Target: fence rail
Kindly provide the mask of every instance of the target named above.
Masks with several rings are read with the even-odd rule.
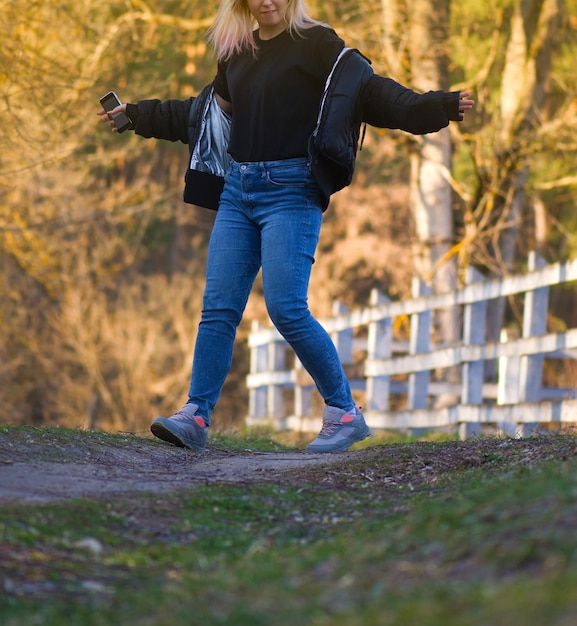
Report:
[[[546,427],[577,422],[577,394],[574,384],[563,388],[543,385],[544,359],[573,359],[577,357],[577,328],[555,333],[547,333],[550,287],[577,280],[577,260],[562,264],[545,265],[541,258],[531,253],[527,273],[488,281],[472,268],[467,273],[465,286],[458,291],[432,295],[425,284],[414,280],[412,300],[391,303],[382,293],[373,290],[369,306],[351,312],[338,302],[334,304],[332,317],[319,321],[332,336],[356,396],[362,397],[363,411],[370,428],[419,432],[430,429],[456,429],[463,439],[490,428],[505,433],[526,436]],[[247,377],[249,408],[247,419],[249,425],[268,424],[279,430],[317,431],[320,427],[320,411],[314,407],[319,398],[313,382],[276,329],[262,326],[255,322],[248,340],[251,353],[250,372]],[[499,342],[486,342],[487,307],[491,300],[520,295],[524,298],[521,328],[516,333],[514,329],[501,329]],[[454,345],[442,345],[432,341],[433,316],[443,310],[458,307],[462,320],[461,340]],[[409,338],[395,339],[393,329],[398,318],[409,319]],[[492,383],[485,381],[489,362],[497,362],[497,380]],[[440,396],[454,398],[450,405],[438,406]],[[450,371],[453,377],[442,376]]]

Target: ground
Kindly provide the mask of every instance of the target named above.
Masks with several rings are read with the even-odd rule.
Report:
[[[68,499],[122,496],[140,492],[167,492],[211,483],[278,482],[299,484],[306,481],[336,488],[341,484],[373,483],[385,489],[408,484],[432,484],[438,477],[470,467],[478,467],[504,460],[509,464],[531,466],[550,459],[560,460],[575,456],[577,439],[552,437],[520,439],[510,438],[485,438],[436,444],[429,442],[377,446],[338,454],[310,454],[300,450],[262,452],[252,449],[235,449],[209,441],[207,450],[200,453],[170,445],[152,438],[60,429],[24,428],[20,429],[0,429],[0,503],[42,503]]]
[[[394,443],[373,437],[366,448],[325,456],[282,447],[266,436],[211,435],[206,453],[180,449],[154,438],[53,428],[0,428],[0,622],[5,626],[132,623],[190,625],[191,614],[201,624],[346,624],[383,624],[561,626],[577,624],[576,458],[577,436],[552,433],[528,438],[485,436],[464,441],[446,440]]]
[[[60,433],[56,430],[35,429],[0,432],[0,502],[40,503],[74,498],[124,495],[135,492],[162,492],[216,482],[269,481],[290,470],[310,465],[335,462],[339,455],[309,454],[298,450],[289,452],[261,452],[253,450],[230,451],[209,445],[206,451],[200,453],[156,441],[129,436],[123,437],[111,437],[96,433]]]

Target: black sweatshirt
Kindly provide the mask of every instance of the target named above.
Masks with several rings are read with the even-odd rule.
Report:
[[[233,121],[229,151],[237,161],[261,161],[307,156],[309,138],[316,122],[326,78],[344,43],[331,28],[316,26],[292,37],[287,31],[270,40],[260,40],[256,31],[255,38],[259,48],[255,57],[250,49],[220,64],[215,81],[215,92],[233,104]],[[431,91],[421,94],[405,87],[393,80],[374,74],[364,83],[358,97],[361,121],[377,127],[403,130],[413,134],[436,132],[452,121],[459,121],[459,92]],[[188,114],[193,98],[182,100],[143,100],[127,106],[127,112],[138,135],[188,143]]]

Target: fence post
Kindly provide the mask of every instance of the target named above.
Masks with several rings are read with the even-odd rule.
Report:
[[[267,388],[264,386],[249,389],[249,420],[265,419],[267,410]],[[267,367],[267,344],[250,347],[250,373],[254,374],[266,371]],[[251,332],[256,333],[264,327],[256,320],[253,320],[251,327]]]
[[[487,303],[486,301],[467,303],[464,308],[463,331],[463,342],[464,346],[473,345],[481,345],[485,343],[485,338]],[[467,405],[482,405],[483,395],[484,371],[484,361],[465,362],[462,367],[462,376],[463,382],[461,403]],[[481,433],[481,423],[464,422],[459,424],[459,437],[463,440]],[[467,285],[484,280],[483,274],[471,266],[466,269],[465,281]]]
[[[519,402],[519,382],[520,360],[520,356],[503,356],[498,358],[498,370],[499,374],[498,381],[498,387],[497,404],[501,405],[508,404],[515,404]],[[500,343],[507,343],[518,339],[520,333],[515,329],[502,329],[500,332]]]
[[[370,322],[368,327],[367,354],[368,359],[386,359],[392,356],[392,321],[389,317],[381,320]],[[389,409],[390,387],[390,376],[386,375],[366,377],[366,411],[385,411]],[[376,306],[390,301],[386,296],[376,289],[372,289],[370,296],[370,306]]]
[[[546,334],[549,296],[549,287],[542,287],[525,293],[522,336],[525,337],[540,336]],[[541,398],[542,378],[544,355],[522,355],[520,359],[519,402],[538,402]],[[528,264],[528,270],[533,271],[543,268],[546,264],[545,260],[534,252],[529,253]],[[534,434],[538,427],[538,423],[525,423],[517,425],[520,435],[524,437]]]
[[[497,405],[516,404],[519,402],[519,382],[520,360],[520,356],[503,356],[498,358],[498,382]],[[500,332],[500,343],[507,343],[518,339],[520,333],[515,329],[502,329]],[[518,436],[515,424],[508,422],[500,422],[497,427],[510,436]]]
[[[425,311],[411,315],[410,324],[410,347],[409,354],[414,355],[430,351],[431,311]],[[430,371],[423,371],[409,374],[408,383],[408,410],[428,408],[428,388],[430,376]],[[412,291],[413,298],[431,295],[431,288],[425,283],[418,279],[413,279]]]
[[[348,364],[353,362],[353,328],[348,328],[331,333],[331,337],[336,347],[341,363]],[[349,311],[348,307],[338,301],[334,301],[332,308],[332,315],[337,316],[344,313],[348,313]]]
[[[281,419],[285,417],[283,391],[284,385],[272,382],[267,386],[267,418],[274,420],[277,426]],[[267,345],[267,371],[272,372],[283,371],[286,366],[286,344],[284,342],[274,341]]]
[[[297,418],[302,418],[310,416],[312,412],[312,395],[315,388],[314,384],[310,376],[306,371],[300,360],[295,356],[295,361],[294,366],[295,376],[294,399],[294,413]]]

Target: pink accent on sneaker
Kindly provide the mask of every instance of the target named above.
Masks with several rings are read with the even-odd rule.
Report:
[[[205,428],[206,427],[206,423],[203,417],[199,416],[195,416],[193,419],[201,428]]]
[[[354,421],[354,416],[350,414],[346,414],[339,420],[341,424],[342,423],[349,423],[353,421]]]

